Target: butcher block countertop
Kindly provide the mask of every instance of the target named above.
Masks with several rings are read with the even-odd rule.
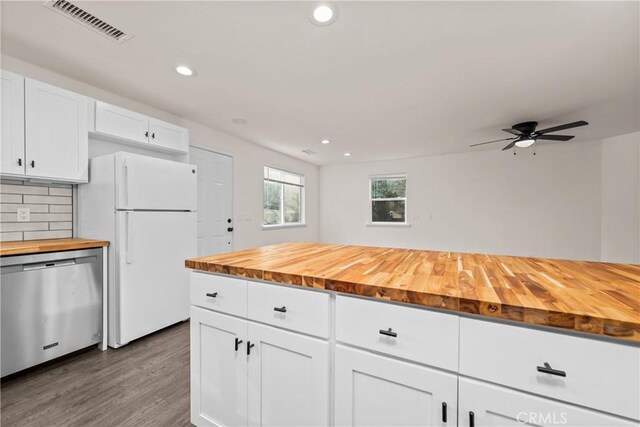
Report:
[[[186,266],[192,269],[345,293],[515,321],[561,328],[640,342],[640,265],[577,261],[374,247],[351,246],[311,243],[285,243],[270,246],[187,260]]]
[[[0,243],[0,256],[31,254],[60,251],[103,247],[109,245],[108,241],[77,238],[63,238],[59,239],[34,240],[26,241],[9,241]]]

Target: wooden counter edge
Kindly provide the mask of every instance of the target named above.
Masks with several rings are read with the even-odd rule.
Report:
[[[64,238],[62,239],[49,239],[25,241],[16,241],[0,242],[0,256],[23,255],[71,250],[96,248],[109,246],[109,241],[79,238]]]

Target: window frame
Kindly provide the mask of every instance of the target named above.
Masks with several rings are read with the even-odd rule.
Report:
[[[262,227],[263,230],[283,228],[287,228],[306,227],[306,193],[305,189],[306,179],[304,174],[283,169],[279,167],[264,165],[263,168],[263,186],[262,190],[263,200],[262,206],[263,210]],[[280,184],[280,223],[274,224],[265,224],[264,215],[264,205],[265,201],[264,190],[264,186],[265,182],[271,182]],[[300,221],[288,223],[284,222],[284,185],[296,186],[300,188]],[[264,177],[266,169],[270,169],[300,177],[301,184],[294,184],[289,182],[267,178]]]
[[[406,227],[410,225],[408,221],[409,216],[408,213],[408,174],[404,173],[394,173],[390,174],[377,174],[369,176],[368,187],[369,196],[368,207],[368,221],[367,225],[372,226]],[[405,211],[404,222],[380,221],[373,221],[373,201],[404,201]],[[382,180],[386,179],[405,179],[405,197],[389,198],[373,198],[372,191],[373,181],[378,180]]]

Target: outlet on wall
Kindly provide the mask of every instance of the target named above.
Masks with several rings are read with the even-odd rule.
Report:
[[[30,208],[17,208],[17,221],[20,222],[29,222],[30,220]]]

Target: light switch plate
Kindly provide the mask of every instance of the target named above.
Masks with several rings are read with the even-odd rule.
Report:
[[[17,208],[17,221],[20,222],[29,222],[30,220],[30,208]]]

